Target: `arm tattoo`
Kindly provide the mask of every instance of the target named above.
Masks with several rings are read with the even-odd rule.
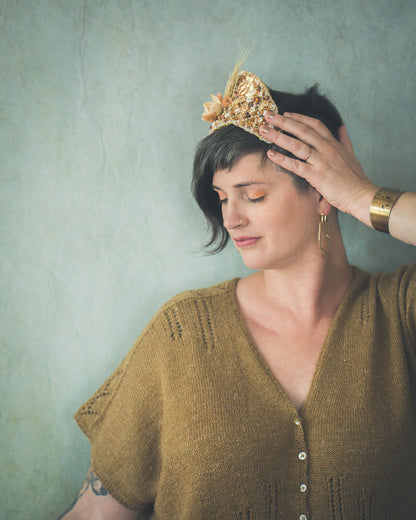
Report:
[[[78,499],[83,496],[90,486],[96,496],[105,496],[109,494],[101,482],[94,473],[91,468],[87,475],[87,477],[78,495]]]
[[[68,513],[72,510],[76,503],[78,499],[76,499],[73,503],[69,508],[70,509],[68,509],[56,520],[62,520],[65,516]]]
[[[88,472],[87,476],[79,493],[76,500],[73,503],[68,510],[63,513],[57,520],[62,520],[65,516],[68,513],[74,508],[78,501],[86,492],[91,485],[92,492],[97,496],[107,496],[108,494],[107,490],[106,490],[101,482],[94,473],[91,468]]]

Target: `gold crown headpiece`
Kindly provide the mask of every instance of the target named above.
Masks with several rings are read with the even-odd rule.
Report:
[[[212,123],[210,129],[209,134],[221,127],[229,125],[235,125],[256,136],[261,140],[270,143],[259,132],[259,127],[267,123],[263,116],[266,111],[271,111],[278,112],[278,108],[275,103],[267,87],[260,78],[249,72],[240,70],[241,61],[236,66],[227,83],[223,97],[220,92],[216,95],[211,95],[212,101],[204,104],[204,112],[201,119]]]

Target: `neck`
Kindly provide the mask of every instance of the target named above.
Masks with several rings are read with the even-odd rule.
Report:
[[[291,312],[295,315],[301,316],[312,321],[318,320],[325,315],[333,315],[341,301],[352,280],[352,269],[348,262],[345,250],[339,230],[331,235],[330,248],[325,258],[321,257],[319,250],[311,259],[285,269],[261,271],[255,273],[262,294],[269,305],[278,308]]]

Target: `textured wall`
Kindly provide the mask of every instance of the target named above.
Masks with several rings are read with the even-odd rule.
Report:
[[[276,88],[298,90],[317,81],[341,110],[364,168],[378,184],[416,190],[414,163],[415,93],[415,3],[411,0],[256,0],[203,1],[119,0],[0,0],[0,233],[1,299],[0,518],[9,520],[54,518],[71,502],[88,469],[89,446],[71,419],[74,411],[114,368],[155,310],[170,296],[186,288],[208,285],[246,272],[232,248],[213,258],[197,253],[206,238],[205,224],[191,198],[189,188],[193,148],[206,133],[208,125],[200,121],[201,105],[213,93],[223,90],[229,72],[243,48],[255,46],[245,66]],[[372,231],[347,216],[341,218],[351,262],[372,271],[391,270],[414,259],[414,249]]]

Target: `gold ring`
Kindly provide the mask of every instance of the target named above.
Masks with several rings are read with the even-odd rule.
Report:
[[[306,162],[308,161],[311,156],[312,152],[312,149],[310,149],[310,151],[308,155],[304,160]]]

